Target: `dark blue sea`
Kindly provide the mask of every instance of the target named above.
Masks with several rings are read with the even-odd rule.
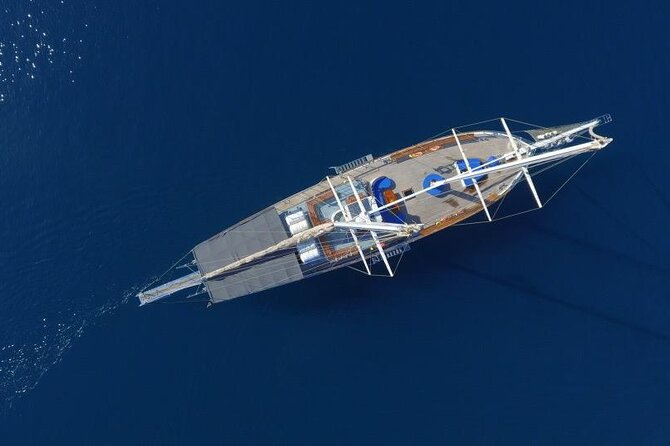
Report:
[[[670,444],[670,215],[668,123],[670,63],[666,5],[622,2],[501,2],[371,3],[178,1],[17,0],[0,2],[0,51],[0,443],[4,445],[444,444]],[[199,242],[252,213],[325,177],[331,167],[369,153],[382,155],[453,127],[502,115],[545,126],[586,120],[610,112],[615,122],[598,130],[616,141],[592,159],[544,209],[494,223],[455,227],[417,243],[403,258],[395,279],[369,278],[347,269],[206,309],[204,304],[160,304],[139,308],[133,295]],[[554,168],[536,181],[541,195],[547,197],[579,166],[579,162]],[[508,199],[515,208],[534,206],[530,192],[521,184]]]

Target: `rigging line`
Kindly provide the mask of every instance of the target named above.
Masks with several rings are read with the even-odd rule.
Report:
[[[492,220],[496,220],[495,219],[504,202],[511,191],[513,187],[509,189],[508,189],[504,196],[503,197],[499,202],[499,203],[494,212],[492,218]]]
[[[154,284],[159,281],[166,275],[171,271],[175,269],[175,267],[185,259],[188,255],[192,253],[192,250],[190,250],[173,264],[170,268],[143,288],[142,288],[140,292],[142,292],[146,290]]]
[[[555,160],[549,161],[542,163],[537,164],[536,166],[547,166],[535,172],[529,172],[532,177],[537,177],[541,174],[581,154],[575,154],[565,158],[561,159],[557,161]],[[516,181],[519,183],[527,181],[525,177],[519,177]]]
[[[552,128],[553,127],[548,127],[535,124],[518,120],[510,118],[504,118],[508,121],[509,121],[525,125],[539,129],[547,130]],[[587,123],[593,121],[591,120],[587,120],[580,123],[576,123],[578,124]],[[583,135],[579,135],[579,136],[584,138],[588,138]],[[571,124],[564,124],[567,126],[573,125]],[[521,130],[517,132],[526,132],[523,130]],[[560,126],[554,126],[557,127],[562,127]]]
[[[483,124],[500,120],[500,118],[491,118],[493,119],[483,120],[478,122],[467,124],[456,126],[443,131],[438,133],[408,147],[412,147],[432,140],[437,139],[445,135],[449,132],[451,132],[452,128],[455,130],[463,129]],[[398,149],[401,150],[403,149]]]
[[[492,220],[490,221],[486,220],[470,222],[464,221],[466,222],[457,223],[447,227],[456,227],[472,225],[481,224],[493,223],[494,221],[498,221],[499,219],[497,220]],[[474,215],[470,216],[473,217]]]
[[[511,118],[504,117],[506,121],[508,121],[517,123],[540,129],[548,129],[551,127],[548,127],[518,120]]]
[[[490,221],[464,222],[456,223],[448,227],[454,227],[468,225],[484,223],[490,223],[494,221],[497,214],[501,208],[503,203],[509,194],[515,186],[513,183],[511,186],[507,188],[502,199],[498,200],[496,208]],[[505,180],[511,177],[516,177],[511,181],[517,181],[522,172],[520,171],[515,174],[505,178]],[[464,219],[467,220],[480,213],[482,209]]]
[[[574,158],[575,157],[582,155],[580,154],[574,154],[569,157],[556,161],[555,161],[551,164],[541,169],[536,172],[531,172],[531,176],[538,176],[543,173],[557,166]],[[544,165],[546,163],[544,163],[540,165]]]
[[[536,211],[541,209],[542,208],[535,207],[534,208],[528,209],[524,211],[521,211],[517,213],[501,217],[496,220],[497,221],[501,221],[510,218],[525,214],[531,212]]]
[[[597,152],[598,151],[594,151],[579,167],[558,189],[554,192],[546,202],[547,203],[549,203],[568,182],[587,164],[593,157]]]
[[[586,165],[597,152],[594,152],[588,159],[583,162],[580,166],[550,197],[545,203],[545,205],[549,203],[572,178]],[[535,211],[539,210],[541,208],[534,208],[523,211],[510,215],[499,218],[497,221],[500,221],[509,218]],[[470,224],[477,223],[486,223],[484,222],[474,222]]]
[[[351,265],[344,265],[348,268],[366,275],[366,276],[379,277],[393,277],[386,274],[369,274],[366,272],[352,266],[353,264]],[[404,247],[393,271],[393,273],[394,277],[399,267],[401,261],[404,255],[407,250],[405,245]],[[354,264],[357,263],[356,261]]]
[[[550,168],[561,163],[573,158],[573,157],[581,155],[582,153],[574,154],[567,157],[557,160],[553,160],[545,161],[540,163],[534,164],[529,171],[531,174],[536,175],[541,172],[548,168]],[[542,169],[532,170],[531,169],[537,167],[547,166],[548,164],[549,166]]]
[[[542,129],[546,130],[551,128],[552,127],[547,127],[522,121],[509,118],[504,118],[508,121],[514,122],[532,127],[534,127],[538,129]],[[586,135],[574,135],[575,138],[580,138],[585,139],[592,140],[592,138]],[[521,130],[516,132],[511,132],[514,133],[522,133],[526,132],[525,130]],[[591,122],[587,120],[583,122]]]
[[[541,165],[550,164],[545,167],[541,169],[536,172],[530,172],[532,177],[536,177],[549,170],[563,163],[568,161],[573,158],[581,154],[576,154],[566,158],[553,162],[538,164]],[[496,208],[496,214],[500,207],[502,206],[502,201],[497,210]],[[520,182],[525,181],[525,178],[520,178]],[[504,200],[507,196],[507,194],[502,200],[504,203]]]
[[[477,122],[469,124],[462,125],[454,127],[452,128],[457,129],[471,127],[478,125],[487,123],[491,122],[495,122],[499,121],[501,117],[495,117],[497,118],[493,118],[486,120],[484,120]]]
[[[393,275],[395,276],[398,269],[405,253],[407,251],[408,243],[406,243],[403,247],[401,252],[400,257],[399,257],[394,270],[393,271]]]
[[[495,218],[497,214],[501,208],[505,200],[513,188],[510,188],[505,194],[505,195],[500,201],[493,215],[493,221],[498,221],[510,217],[519,215],[527,211],[524,211],[511,215],[501,217],[497,219]],[[534,173],[533,172],[533,176],[537,176],[581,154],[576,154],[567,158],[556,161],[540,170]],[[484,223],[489,223],[486,221],[478,221],[476,222],[468,222],[458,223],[451,226],[461,226],[477,224]],[[579,169],[574,172],[571,178],[574,177]],[[552,197],[558,193],[558,189],[552,196]],[[536,208],[533,208],[529,210],[536,210]],[[525,181],[523,178],[519,181]],[[566,182],[570,180],[569,178]],[[549,202],[548,200],[545,204]]]
[[[372,275],[367,273],[367,272],[354,267],[353,264],[351,265],[345,265],[345,267],[355,271],[363,274],[367,276]]]

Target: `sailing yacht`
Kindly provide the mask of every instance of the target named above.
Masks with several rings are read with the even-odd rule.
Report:
[[[533,198],[534,206],[541,209],[544,204],[533,182],[533,174],[539,169],[578,155],[594,153],[607,146],[613,139],[595,134],[594,128],[612,121],[608,114],[575,124],[548,128],[535,126],[512,132],[507,122],[521,123],[503,118],[480,123],[498,127],[493,129],[454,128],[444,134],[377,158],[368,155],[334,168],[333,175],[250,216],[197,245],[187,254],[188,260],[181,266],[189,270],[185,275],[158,285],[152,284],[137,294],[141,306],[158,301],[179,292],[190,291],[188,297],[206,293],[210,305],[266,290],[344,267],[360,264],[358,269],[365,274],[394,276],[396,272],[389,259],[405,253],[413,242],[480,214],[488,221],[493,221],[502,199],[518,184],[525,182]]]

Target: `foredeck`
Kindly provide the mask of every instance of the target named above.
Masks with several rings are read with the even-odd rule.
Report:
[[[463,159],[453,136],[449,136],[404,149],[377,160],[355,174],[357,179],[370,183],[382,176],[390,178],[394,184],[393,190],[399,197],[424,189],[429,183],[429,178],[445,178],[457,174],[455,163]],[[433,194],[427,193],[407,201],[403,205],[403,220],[409,223],[422,223],[426,228],[421,233],[426,236],[432,225],[460,221],[483,209],[482,205],[474,187],[458,182],[445,187],[443,191],[437,191]],[[492,132],[481,132],[458,135],[467,158],[486,160],[490,157],[499,157],[511,150],[509,140],[506,135]],[[487,204],[491,204],[503,196],[510,188],[519,175],[519,171],[491,173],[484,181],[478,182],[482,194]]]

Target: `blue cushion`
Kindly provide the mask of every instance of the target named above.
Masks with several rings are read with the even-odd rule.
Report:
[[[422,184],[424,189],[430,187],[431,182],[444,180],[445,178],[435,173],[431,173],[425,177]],[[449,186],[450,185],[447,184],[428,190],[427,193],[433,196],[439,197],[449,190]]]

